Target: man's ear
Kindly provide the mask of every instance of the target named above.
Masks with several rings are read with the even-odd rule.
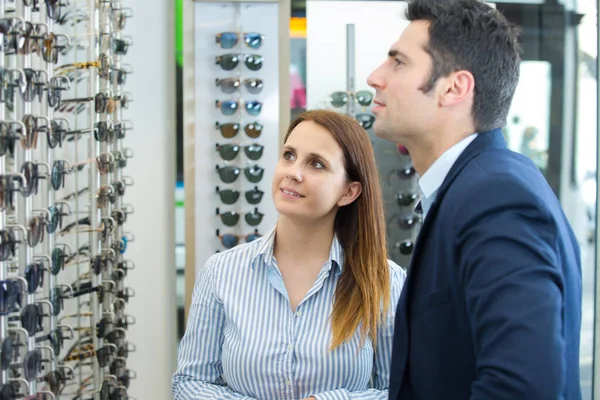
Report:
[[[460,70],[451,74],[445,79],[445,83],[440,98],[440,106],[453,106],[462,102],[470,98],[474,95],[475,81],[471,72],[464,70]]]
[[[340,207],[345,206],[352,203],[359,197],[362,192],[362,186],[360,182],[349,182],[346,190],[342,197],[338,200],[337,205]]]

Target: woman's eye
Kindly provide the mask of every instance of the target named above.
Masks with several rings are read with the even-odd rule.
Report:
[[[285,151],[283,154],[283,158],[286,160],[293,160],[294,156],[292,152],[290,151]]]
[[[319,161],[313,161],[312,164],[314,168],[319,169],[323,169],[324,167],[324,165]]]

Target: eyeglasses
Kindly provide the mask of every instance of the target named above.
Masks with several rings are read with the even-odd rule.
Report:
[[[221,145],[217,143],[216,148],[220,155],[223,160],[230,161],[236,158],[239,152],[240,148],[237,144],[227,144]],[[255,161],[261,158],[263,153],[264,147],[258,144],[251,144],[243,147],[245,153],[247,158]]]
[[[221,48],[226,49],[230,49],[236,46],[241,36],[243,36],[244,43],[250,48],[255,49],[259,49],[261,46],[265,36],[259,33],[251,32],[247,33],[245,32],[241,34],[237,32],[223,32],[215,35],[215,40],[217,44],[220,44]]]
[[[21,188],[21,192],[24,197],[28,197],[33,194],[38,194],[39,180],[47,178],[39,172],[39,166],[45,166],[48,175],[48,165],[41,163],[35,163],[28,161],[22,164],[20,172],[24,176],[25,180],[25,185]]]
[[[331,94],[330,103],[335,107],[342,107],[346,105],[351,98],[355,101],[360,105],[366,107],[370,105],[373,99],[373,94],[368,91],[349,92],[343,91],[338,91]]]
[[[392,216],[389,220],[396,220],[398,227],[404,230],[409,230],[416,226],[421,221],[421,217],[417,214],[413,213],[404,213],[402,214],[397,214]]]
[[[240,195],[239,191],[228,189],[224,190],[220,190],[220,188],[216,186],[216,191],[220,198],[223,203],[229,205],[236,203]],[[254,189],[246,191],[245,194],[246,201],[250,204],[254,205],[259,204],[262,199],[264,192],[255,187]]]
[[[259,212],[257,208],[256,208],[251,212],[249,212],[245,214],[245,220],[248,225],[252,226],[256,226],[260,224],[264,216],[264,214]]]
[[[220,130],[222,136],[229,139],[234,137],[239,133],[240,124],[236,123],[232,123],[220,124],[217,121],[216,125],[216,129]],[[248,137],[253,138],[259,138],[262,132],[263,126],[257,122],[245,124],[244,130]]]
[[[22,278],[20,279],[13,279],[0,281],[0,315],[4,316],[20,310],[22,306],[23,293],[26,289],[27,282]]]
[[[216,168],[218,172],[222,182],[227,183],[232,183],[236,181],[241,171],[239,167],[233,166],[227,166],[219,167],[217,164]],[[244,168],[244,175],[248,181],[252,183],[256,183],[260,182],[264,174],[264,169],[256,165]]]
[[[109,361],[109,357],[115,354],[116,350],[116,346],[109,343],[97,350],[90,349],[86,350],[82,350],[81,352],[76,352],[69,355],[64,358],[64,361],[71,361],[84,360],[95,356],[97,358],[99,366],[102,368],[106,366]]]
[[[38,132],[43,131],[47,131],[49,128],[49,122],[48,118],[44,117],[36,117],[31,114],[27,114],[23,116],[23,123],[26,129],[26,138],[21,140],[23,148],[28,149],[36,148],[37,146]],[[41,121],[45,121],[45,124],[39,122]]]
[[[240,216],[237,212],[233,211],[226,212],[224,213],[220,213],[219,208],[216,209],[216,213],[219,217],[220,215],[221,220],[225,225],[230,227],[234,226],[238,223]]]
[[[234,115],[237,111],[239,107],[240,103],[239,101],[222,101],[216,100],[215,103],[216,108],[220,108],[222,114],[227,116]],[[253,116],[258,116],[262,109],[262,103],[258,101],[243,101],[244,107],[248,113]]]
[[[42,262],[37,262],[28,265],[25,270],[25,278],[28,284],[28,294],[34,294],[38,288],[43,288],[43,283],[44,271],[48,270],[43,266]]]
[[[255,54],[227,54],[216,57],[216,64],[221,66],[222,70],[233,70],[238,66],[240,59],[243,59],[245,64],[247,68],[253,71],[257,71],[262,68],[263,58],[261,55]]]
[[[109,79],[109,72],[113,69],[113,65],[112,60],[109,56],[105,54],[101,54],[98,59],[98,61],[94,61],[82,62],[67,64],[60,66],[55,69],[55,73],[59,75],[64,75],[70,72],[75,70],[82,69],[97,68],[99,76],[105,79]]]
[[[255,78],[251,79],[246,79],[242,80],[238,78],[231,78],[219,79],[217,78],[215,83],[217,87],[220,87],[222,92],[226,94],[231,94],[239,90],[242,83],[246,89],[250,94],[257,94],[261,92],[263,88],[263,80]]]
[[[399,192],[396,196],[397,202],[399,206],[404,207],[405,207],[409,206],[415,202],[419,197],[417,193],[412,193]]]
[[[242,238],[247,242],[251,242],[262,236],[256,229],[254,233],[245,236],[241,236],[236,234],[230,234],[220,235],[217,229],[216,236],[221,240],[221,244],[228,249],[235,247],[239,243]]]
[[[357,120],[361,127],[362,127],[366,130],[371,129],[375,120],[375,116],[371,114],[365,113],[359,113],[355,115],[355,119]]]
[[[390,170],[388,174],[387,175],[387,181],[388,185],[391,185],[391,176],[395,175],[400,179],[404,181],[408,180],[412,178],[413,178],[416,173],[416,171],[412,165],[406,165],[406,166],[396,169]]]

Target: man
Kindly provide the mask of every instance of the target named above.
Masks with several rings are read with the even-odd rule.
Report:
[[[579,341],[581,318],[581,270],[578,244],[558,201],[536,166],[528,159],[507,149],[502,132],[518,79],[520,57],[516,31],[498,11],[478,0],[414,0],[408,4],[407,18],[412,22],[392,46],[387,59],[368,79],[369,85],[376,89],[374,130],[377,135],[406,147],[420,176],[421,204],[424,221],[416,244],[407,280],[397,310],[389,392],[391,399],[528,399],[579,399]]]

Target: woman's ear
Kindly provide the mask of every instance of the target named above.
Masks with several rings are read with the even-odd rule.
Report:
[[[346,190],[341,198],[338,200],[337,205],[340,207],[348,205],[355,201],[359,197],[362,192],[362,186],[360,182],[349,182],[347,186]]]

